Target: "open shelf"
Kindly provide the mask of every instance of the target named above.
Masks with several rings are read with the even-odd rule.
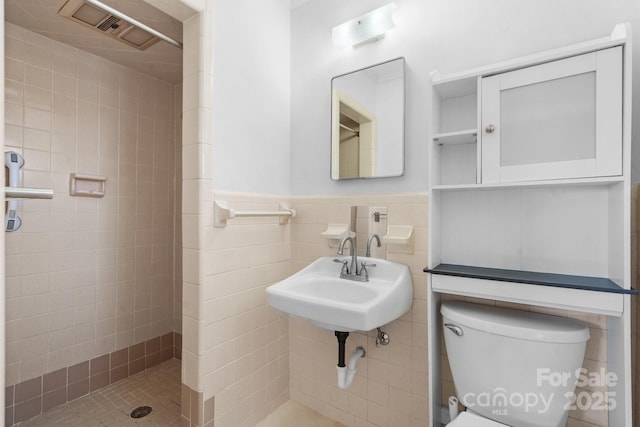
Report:
[[[425,268],[424,271],[436,275],[442,275],[516,283],[567,288],[600,292],[637,295],[639,291],[632,289],[624,289],[611,280],[606,278],[537,272],[480,267],[450,264],[440,264],[432,269]]]
[[[520,304],[598,314],[620,318],[625,312],[625,299],[638,293],[632,289],[624,289],[609,280],[595,277],[575,276],[465,266],[445,264],[441,264],[433,269],[425,269],[429,274],[430,288],[432,292]]]
[[[459,131],[449,132],[434,134],[433,137],[434,142],[440,145],[472,144],[477,142],[477,129],[468,129]]]
[[[510,188],[546,188],[552,186],[562,186],[599,185],[609,185],[624,182],[623,176],[612,176],[610,177],[582,178],[571,179],[551,180],[530,181],[486,184],[479,184],[475,183],[469,184],[437,185],[433,186],[432,189],[442,191],[479,190],[505,189]]]

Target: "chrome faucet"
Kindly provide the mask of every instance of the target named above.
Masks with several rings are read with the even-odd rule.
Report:
[[[347,269],[347,274],[354,275],[358,275],[357,262],[357,258],[356,237],[344,237],[340,243],[337,253],[339,255],[343,255],[344,251],[344,247],[347,242],[350,242],[351,254],[351,261],[350,268]]]
[[[381,243],[380,238],[377,234],[371,234],[369,238],[367,244],[366,255],[364,256],[369,257],[371,257],[371,244],[374,238],[375,239],[377,240],[377,247],[381,247]]]
[[[355,237],[344,237],[340,243],[337,253],[339,255],[343,255],[346,242],[350,242],[351,246],[351,263],[349,269],[347,266],[348,261],[337,259],[334,260],[335,262],[342,263],[342,267],[340,277],[345,279],[365,282],[369,280],[367,267],[375,267],[377,264],[368,264],[363,262],[360,269],[358,269],[357,250]]]

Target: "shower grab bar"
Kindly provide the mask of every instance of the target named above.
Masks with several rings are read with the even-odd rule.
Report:
[[[49,199],[53,198],[53,190],[49,189],[27,188],[20,187],[21,183],[21,176],[20,172],[25,163],[23,156],[19,153],[14,151],[8,151],[4,153],[5,167],[8,171],[8,187],[5,187],[5,197],[7,198],[6,211],[4,219],[5,227],[5,231],[9,232],[13,232],[21,228],[22,220],[18,214],[18,207],[19,199]]]
[[[54,194],[53,189],[29,188],[9,187],[5,187],[5,197],[13,199],[52,199]]]
[[[181,49],[183,49],[183,44],[176,40],[160,32],[129,16],[97,0],[85,0],[86,2],[103,10],[151,34],[167,42],[168,43]]]
[[[279,211],[240,211],[229,208],[227,202],[218,200],[220,201],[214,201],[214,227],[225,227],[227,224],[227,220],[240,217],[280,217],[280,224],[288,224],[289,219],[296,216],[296,211],[290,208],[283,203],[279,203]]]

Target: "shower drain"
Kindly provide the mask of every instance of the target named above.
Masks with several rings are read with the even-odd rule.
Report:
[[[137,408],[136,408],[130,413],[131,418],[142,418],[148,415],[152,412],[152,408],[149,406],[142,406]]]

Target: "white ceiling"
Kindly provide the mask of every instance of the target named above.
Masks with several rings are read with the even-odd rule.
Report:
[[[136,49],[59,15],[56,13],[67,0],[5,0],[5,20],[34,32],[131,68],[169,82],[182,82],[182,50],[181,50],[161,40],[144,51]],[[106,4],[177,40],[182,42],[182,23],[141,0],[101,0]]]
[[[311,0],[291,0],[291,8],[294,9],[310,1]]]

